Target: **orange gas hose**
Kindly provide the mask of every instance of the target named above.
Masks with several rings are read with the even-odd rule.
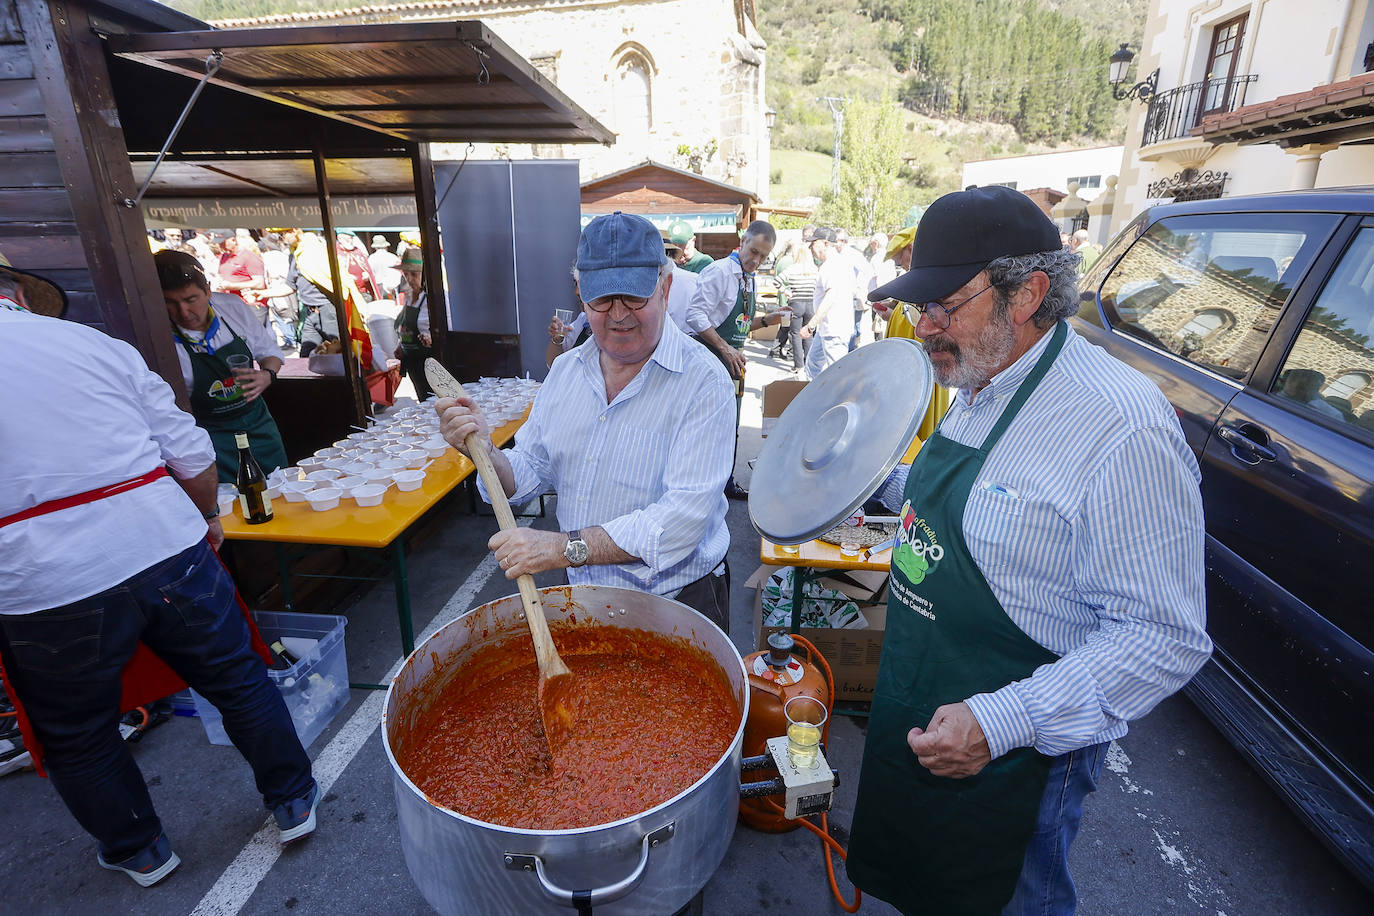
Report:
[[[847,854],[843,847],[828,833],[828,819],[825,813],[821,813],[821,827],[817,827],[805,818],[797,818],[796,822],[817,835],[822,840],[822,852],[825,862],[828,880],[832,894],[842,909],[848,913],[857,912],[862,903],[862,892],[856,887],[853,903],[846,902],[838,886],[830,851],[832,847],[842,860],[847,860]],[[784,815],[784,809],[770,798],[761,799],[780,816]]]
[[[820,828],[804,818],[796,819],[799,824],[817,835],[822,840],[822,851],[832,894],[842,909],[848,913],[854,913],[861,907],[862,892],[856,886],[853,904],[846,902],[837,884],[831,853],[832,847],[842,860],[847,860],[846,850],[828,833],[828,816],[822,812]],[[813,643],[798,634],[790,634],[795,642],[806,648],[810,660],[822,670],[828,688],[827,709],[832,712],[827,718],[823,730],[822,741],[827,743],[834,705],[834,684],[832,671],[826,660]],[[779,815],[784,815],[784,809],[769,797],[761,799]]]

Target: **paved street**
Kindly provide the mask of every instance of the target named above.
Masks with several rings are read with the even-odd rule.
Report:
[[[0,874],[5,890],[0,913],[45,914],[339,914],[421,914],[429,911],[405,868],[397,833],[391,774],[378,735],[382,694],[353,690],[349,705],[309,750],[326,793],[318,835],[281,855],[253,789],[250,772],[233,748],[209,746],[197,719],[177,717],[133,748],[183,866],[164,884],[148,891],[96,866],[93,843],[73,822],[48,784],[27,772],[0,779]],[[1365,914],[1374,909],[1374,900],[1349,877],[1184,698],[1164,703],[1111,751],[1099,790],[1090,800],[1073,861],[1084,914]],[[765,836],[740,827],[722,867],[705,889],[707,913],[840,913],[830,900],[817,840],[806,832]],[[462,499],[441,508],[443,522],[428,539],[415,545],[411,568],[417,629],[431,628],[468,608],[513,592],[483,548],[495,521],[468,515]],[[350,676],[355,680],[382,679],[400,660],[391,585],[383,582],[346,610]],[[757,564],[757,544],[743,503],[731,503],[732,635],[742,652],[750,651],[752,597],[740,585]],[[844,777],[832,826],[842,840],[849,821],[862,747],[862,719],[839,718],[831,734],[830,757]],[[740,453],[748,457],[758,450],[758,388],[782,371],[767,364],[762,346],[750,344],[751,368]],[[894,913],[880,903],[866,900],[862,913]],[[548,517],[533,524],[553,528]]]

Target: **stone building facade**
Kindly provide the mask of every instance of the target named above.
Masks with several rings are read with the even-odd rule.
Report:
[[[475,158],[578,158],[583,182],[650,159],[672,164],[766,196],[769,167],[764,95],[766,45],[754,27],[754,0],[436,0],[221,21],[215,25],[234,27],[480,19],[591,115],[619,135],[611,147],[573,145],[492,147],[479,144],[471,153]],[[434,158],[464,158],[466,145],[439,145],[434,146]]]

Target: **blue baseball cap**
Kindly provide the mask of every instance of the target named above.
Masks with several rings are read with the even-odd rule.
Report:
[[[663,240],[658,230],[647,219],[617,211],[595,218],[583,229],[578,243],[576,263],[580,295],[584,303],[605,297],[621,295],[636,298],[649,298],[658,286],[658,271],[665,258]]]

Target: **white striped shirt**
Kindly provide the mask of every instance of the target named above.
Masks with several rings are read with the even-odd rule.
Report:
[[[1204,530],[1198,468],[1172,407],[1152,381],[1070,330],[1062,351],[983,466],[966,504],[962,530],[974,559],[1010,619],[1037,643],[1061,657],[1022,680],[967,700],[986,736],[994,758],[1025,745],[1051,756],[1125,735],[1128,723],[1183,686],[1210,656],[1211,642],[1205,631]],[[971,403],[968,390],[958,391],[938,432],[961,444],[979,447],[1050,341],[1047,333],[1030,351],[996,377]]]
[[[640,371],[609,405],[595,337],[556,359],[508,456],[515,476],[515,503],[552,489],[558,493],[557,516],[562,531],[601,525],[620,548],[644,562],[619,565],[591,565],[567,570],[570,583],[626,587],[668,596],[719,566],[729,546],[724,488],[733,466],[735,412],[732,383],[720,361],[705,347],[691,339],[667,319],[658,346]]]

